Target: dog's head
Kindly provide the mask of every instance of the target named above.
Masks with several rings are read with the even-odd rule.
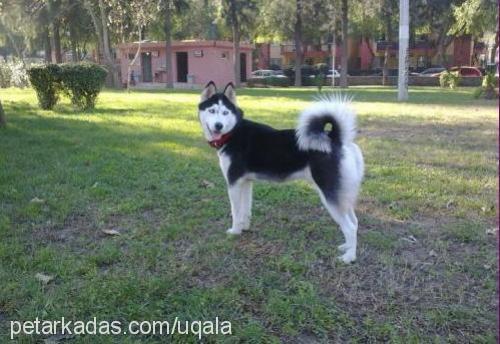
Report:
[[[218,93],[215,85],[211,80],[206,86],[202,92],[200,102],[198,106],[199,112],[199,118],[204,132],[205,138],[209,141],[219,140],[224,135],[232,131],[241,119],[243,115],[242,111],[237,107],[235,90],[232,83],[227,84],[222,93]]]

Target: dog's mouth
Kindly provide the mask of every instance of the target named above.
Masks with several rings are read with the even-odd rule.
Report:
[[[211,130],[209,126],[207,124],[207,129],[209,132],[212,139],[213,140],[219,140],[222,136],[222,132],[218,130]]]

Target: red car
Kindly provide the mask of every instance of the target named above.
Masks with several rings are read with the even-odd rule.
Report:
[[[457,72],[458,70],[459,75],[463,77],[473,76],[477,77],[481,77],[482,75],[481,71],[478,68],[469,66],[462,66],[460,67],[453,67],[448,70],[451,72]]]

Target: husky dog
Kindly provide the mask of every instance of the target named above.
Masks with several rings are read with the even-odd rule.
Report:
[[[277,130],[268,126],[245,119],[242,111],[237,104],[235,90],[231,82],[227,85],[222,93],[218,93],[215,85],[211,80],[201,93],[201,100],[198,106],[201,125],[208,143],[217,150],[221,170],[227,183],[232,215],[232,227],[226,231],[231,234],[239,234],[250,227],[252,200],[252,183],[256,180],[286,181],[297,179],[305,179],[314,185],[323,204],[331,216],[339,224],[346,242],[338,247],[344,253],[339,258],[346,263],[356,260],[357,232],[358,222],[354,209],[364,170],[363,156],[358,146],[353,142],[356,133],[355,114],[349,106],[350,100],[339,96],[320,99],[302,112],[295,130]]]

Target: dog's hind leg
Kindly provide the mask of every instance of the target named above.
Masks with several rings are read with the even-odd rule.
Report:
[[[345,253],[338,258],[345,263],[353,262],[356,258],[357,236],[357,221],[353,209],[343,210],[342,207],[337,206],[333,201],[327,199],[322,191],[318,190],[322,202],[335,222],[339,225],[342,232],[345,238],[345,243],[339,246],[339,249]]]
[[[244,181],[241,186],[241,209],[242,207],[241,214],[242,218],[241,221],[243,225],[242,229],[247,231],[250,227],[251,218],[252,204],[252,193],[253,185],[251,181]]]

